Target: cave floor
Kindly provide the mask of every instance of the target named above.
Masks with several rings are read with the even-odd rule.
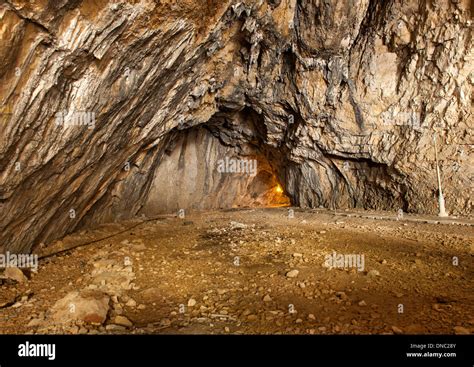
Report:
[[[0,289],[0,333],[60,333],[233,334],[382,334],[388,333],[429,334],[473,333],[474,328],[473,256],[474,242],[474,228],[472,221],[466,220],[465,225],[437,224],[400,220],[377,220],[294,208],[294,218],[289,218],[287,208],[267,208],[190,213],[184,219],[171,216],[112,224],[74,234],[56,243],[51,249],[65,247],[93,241],[97,242],[40,259],[38,271],[26,282],[17,284],[4,283]],[[86,289],[105,291],[111,296],[106,320],[100,325],[87,324],[81,321],[61,326],[52,316],[52,305],[69,293]],[[363,255],[364,268],[345,263],[343,268],[328,268],[327,255]],[[124,315],[133,325],[117,326],[114,320],[117,315]]]

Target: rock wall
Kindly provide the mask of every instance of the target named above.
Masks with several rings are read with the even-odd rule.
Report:
[[[205,124],[224,145],[258,147],[295,206],[355,207],[437,213],[437,189],[433,141],[436,132],[447,209],[450,213],[472,215],[473,189],[472,87],[474,80],[471,10],[469,0],[363,0],[173,1],[37,0],[7,0],[0,3],[0,250],[23,252],[81,227],[105,220],[127,218],[138,214],[149,203],[165,152],[190,128]]]

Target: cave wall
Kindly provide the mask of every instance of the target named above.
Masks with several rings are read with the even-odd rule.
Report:
[[[400,1],[352,0],[168,1],[16,0],[0,3],[0,250],[23,252],[95,221],[124,218],[138,214],[148,201],[166,146],[174,144],[172,130],[207,124],[220,113],[231,116],[247,111],[260,121],[258,134],[247,133],[244,127],[219,125],[214,132],[223,142],[230,137],[236,147],[256,143],[265,153],[293,203],[300,206],[353,207],[403,210],[421,213],[437,213],[437,191],[432,134],[436,131],[447,210],[455,214],[471,215],[473,194],[472,107],[473,61],[471,9],[469,0],[434,0]],[[78,113],[88,113],[89,123],[58,124],[58,114],[70,121]]]
[[[289,203],[288,199],[277,193],[275,189],[279,184],[271,167],[264,155],[252,146],[239,146],[239,148],[223,145],[218,138],[202,127],[185,130],[179,134],[173,145],[160,161],[160,165],[154,171],[154,175],[146,201],[139,213],[151,217],[158,214],[176,212],[182,209],[186,212],[194,210],[222,209],[241,207],[277,206]],[[112,210],[113,214],[118,210]]]

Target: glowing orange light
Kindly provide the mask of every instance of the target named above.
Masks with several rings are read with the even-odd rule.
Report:
[[[275,189],[276,192],[278,193],[282,193],[283,191],[282,187],[279,185],[277,185]]]

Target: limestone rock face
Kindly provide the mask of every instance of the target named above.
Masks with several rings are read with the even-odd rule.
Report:
[[[278,182],[295,206],[353,207],[437,213],[437,189],[433,136],[436,131],[442,182],[449,213],[471,215],[473,203],[472,87],[474,78],[470,0],[401,1],[357,0],[270,0],[248,1],[226,0],[46,1],[6,0],[0,6],[0,251],[28,252],[35,247],[86,225],[156,212],[170,211],[183,204],[163,200],[159,182],[173,164],[173,147],[206,147],[219,150],[206,154],[215,158],[229,149],[246,157],[253,154],[271,175],[257,195],[264,195]],[[209,195],[201,208],[236,204],[226,194],[251,204],[246,198],[253,182],[247,177],[203,189],[204,183],[215,179],[215,159],[197,164],[183,160],[180,167],[191,178],[190,170],[200,170],[196,197]],[[195,131],[204,127],[220,143],[212,144]],[[189,186],[188,178],[179,185]]]

